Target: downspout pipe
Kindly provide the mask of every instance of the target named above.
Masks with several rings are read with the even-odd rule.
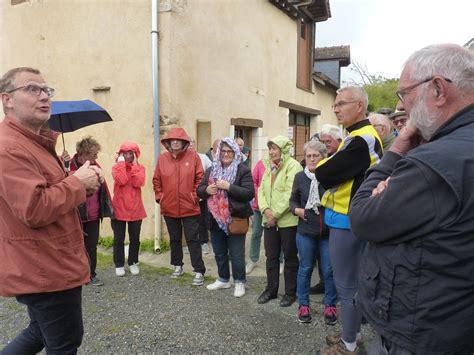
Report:
[[[152,10],[152,25],[151,31],[152,51],[152,77],[153,99],[153,127],[154,149],[154,162],[157,162],[160,152],[160,131],[159,108],[159,67],[158,52],[159,48],[158,43],[159,38],[158,25],[158,0],[151,0]],[[157,254],[161,253],[161,248],[160,244],[161,240],[161,216],[159,204],[155,203],[155,207],[154,216],[155,220],[154,229],[154,250]]]

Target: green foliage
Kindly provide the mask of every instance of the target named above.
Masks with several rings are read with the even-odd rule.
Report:
[[[155,250],[154,249],[154,240],[152,239],[148,239],[140,241],[140,251],[151,252],[152,254]],[[113,237],[109,236],[104,236],[106,237],[100,237],[99,240],[98,244],[102,247],[106,249],[112,248],[113,244]],[[161,252],[164,252],[169,251],[170,247],[168,241],[161,239],[160,242],[160,248]]]
[[[103,248],[108,249],[112,247],[113,245],[113,237],[109,236],[104,236],[106,237],[99,237],[98,245],[102,246]]]
[[[398,101],[398,99],[395,94],[398,87],[399,79],[393,79],[387,79],[378,81],[373,84],[368,84],[364,86],[365,90],[367,91],[369,100],[368,112],[376,111],[381,108],[384,107],[390,108],[394,110]]]

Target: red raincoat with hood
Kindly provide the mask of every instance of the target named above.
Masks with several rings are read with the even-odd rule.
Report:
[[[183,128],[173,128],[168,133],[166,137],[161,140],[161,144],[168,150],[159,156],[153,179],[153,184],[155,195],[155,200],[161,205],[161,214],[168,217],[179,218],[200,215],[199,199],[196,192],[203,176],[203,170],[201,161],[197,152],[189,148],[190,139]],[[177,139],[184,141],[185,145],[182,151],[175,158],[171,152],[170,140]]]
[[[145,168],[143,165],[130,163],[123,161],[115,164],[112,168],[112,176],[114,180],[114,195],[112,203],[115,215],[115,219],[122,221],[136,221],[146,218],[146,212],[142,201],[141,190],[145,183]],[[137,144],[130,141],[123,142],[119,149],[118,154],[133,150],[137,159],[140,157],[140,150]]]

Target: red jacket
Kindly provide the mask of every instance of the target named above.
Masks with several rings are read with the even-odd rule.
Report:
[[[146,214],[141,195],[141,189],[144,185],[146,176],[144,166],[139,164],[133,164],[125,162],[117,162],[112,168],[112,176],[114,180],[114,194],[112,203],[115,215],[115,219],[123,221],[136,221],[146,218]],[[137,144],[130,142],[123,142],[118,151],[119,154],[128,151],[134,151],[137,158],[140,156],[140,150]]]
[[[89,261],[85,249],[80,219],[76,207],[86,201],[86,191],[79,179],[73,175],[67,176],[54,148],[56,141],[51,132],[43,131],[38,135],[28,130],[13,118],[7,116],[0,125],[0,296],[15,296],[25,294],[60,291],[75,288],[90,281]]]
[[[184,150],[178,154],[176,158],[168,151],[159,156],[153,179],[153,184],[155,195],[155,200],[161,205],[161,215],[176,218],[200,215],[199,199],[196,192],[203,176],[203,170],[201,161],[197,152],[188,148],[190,140],[183,128],[172,128],[167,135],[161,142],[166,149],[170,151],[170,145],[169,140],[174,139],[179,139],[186,142]]]

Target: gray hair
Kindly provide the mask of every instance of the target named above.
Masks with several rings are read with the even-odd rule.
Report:
[[[41,74],[39,70],[33,68],[27,67],[19,67],[8,70],[0,79],[0,93],[5,92],[12,88],[12,83],[14,79],[15,79],[17,74],[24,72],[28,72],[39,75]]]
[[[343,140],[343,136],[341,130],[338,126],[329,124],[323,124],[321,128],[320,135],[329,135],[333,138],[337,140]]]
[[[304,144],[303,151],[304,149],[304,155],[306,155],[307,148],[308,149],[312,149],[318,151],[325,159],[327,156],[327,150],[325,144],[317,140],[310,140]]]
[[[435,75],[439,75],[452,80],[453,84],[461,90],[469,92],[474,91],[474,52],[468,50],[456,44],[435,44],[423,48],[413,53],[405,62],[404,67],[409,66],[411,70],[410,73],[410,79],[415,80],[424,80]]]
[[[379,124],[385,126],[387,133],[392,131],[392,126],[391,122],[387,116],[383,114],[375,113],[370,113],[368,117],[372,124],[372,118],[375,123],[375,124]]]
[[[365,110],[367,110],[368,104],[368,95],[364,88],[359,86],[347,86],[337,90],[336,93],[339,94],[345,92],[349,92],[353,97],[355,99],[362,101],[364,105]]]

